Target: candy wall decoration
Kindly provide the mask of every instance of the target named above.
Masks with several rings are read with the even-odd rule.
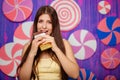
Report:
[[[97,78],[94,73],[89,70],[81,68],[80,71],[78,80],[97,80]]]
[[[6,44],[2,47],[0,49],[0,68],[2,71],[4,73],[9,76],[13,76],[12,77],[16,76],[16,71],[17,67],[19,64],[21,60],[21,56],[23,45],[14,43],[10,43]]]
[[[61,30],[64,31],[68,31],[74,29],[76,27],[78,27],[76,26],[80,23],[81,17],[81,10],[77,3],[73,0],[56,0],[52,2],[51,5],[52,6],[55,8],[58,14],[58,15],[60,22]]]
[[[83,30],[78,30],[72,33],[69,38],[68,40],[72,46],[73,50],[75,54],[75,56],[77,59],[84,60],[90,58],[95,52],[97,47],[97,43],[95,38],[92,33],[86,30],[82,29]]]
[[[108,14],[106,13],[110,12],[111,8],[111,5],[106,1],[100,1],[98,4],[98,8],[97,6],[99,13],[104,14]]]
[[[14,42],[19,43],[23,45],[29,41],[30,41],[32,33],[33,22],[31,21],[27,22],[25,22],[18,26],[14,33]]]
[[[113,75],[107,75],[104,80],[117,80],[115,76]]]
[[[99,38],[105,45],[114,46],[120,43],[120,19],[115,17],[109,17],[102,19],[99,23],[97,29],[97,33]]]
[[[85,79],[92,80],[92,79],[86,78],[91,76],[87,74],[93,73],[93,76],[96,76],[96,80],[109,80],[111,79],[116,80],[120,80],[120,64],[117,58],[115,58],[118,54],[115,53],[120,53],[120,0],[0,0],[0,5],[1,3],[0,10],[0,62],[0,80],[17,80],[15,77],[16,67],[20,62],[21,51],[22,51],[17,44],[21,45],[21,47],[31,39],[31,35],[34,17],[36,12],[39,8],[40,7],[44,5],[50,5],[54,7],[57,11],[60,22],[62,36],[69,41],[73,49],[74,55],[77,61],[80,68],[80,69],[84,69],[85,74],[83,76],[83,71],[80,71],[79,80]],[[107,49],[111,49],[112,47],[113,51],[107,50],[109,51],[105,52]],[[11,55],[15,56],[13,57],[15,58],[11,58]],[[114,67],[109,66],[110,64]],[[88,36],[92,35],[92,37]],[[102,60],[101,58],[103,58],[103,62]],[[72,80],[74,79],[69,79]]]
[[[113,69],[117,67],[120,63],[120,53],[117,49],[113,48],[109,48],[107,49],[106,49],[102,52],[101,57],[101,62],[104,67],[108,69]]]
[[[32,0],[4,0],[3,3],[2,9],[5,16],[10,20],[16,22],[24,21],[25,20],[30,16],[32,12],[33,6]]]

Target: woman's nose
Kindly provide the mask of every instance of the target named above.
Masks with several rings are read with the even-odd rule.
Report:
[[[47,25],[45,24],[43,24],[42,28],[47,28]]]

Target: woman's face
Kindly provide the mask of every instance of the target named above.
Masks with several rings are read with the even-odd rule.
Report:
[[[52,22],[49,15],[47,14],[41,14],[43,15],[39,16],[37,24],[37,30],[38,32],[47,33],[45,34],[50,35],[52,32]]]

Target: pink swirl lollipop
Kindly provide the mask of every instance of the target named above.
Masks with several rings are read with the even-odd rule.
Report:
[[[56,10],[57,11],[60,22],[61,30],[63,31],[67,31],[71,30],[77,26],[80,22],[81,18],[81,12],[80,8],[77,3],[73,0],[56,0],[52,2],[51,6],[53,6]]]
[[[18,43],[23,44],[23,45],[29,41],[30,41],[32,33],[32,30],[33,22],[25,22],[20,25],[18,27],[15,31],[14,34],[14,42]]]
[[[0,68],[2,71],[4,73],[9,76],[16,76],[16,70],[18,65],[19,65],[21,59],[20,55],[21,56],[23,46],[19,44],[13,43],[9,43],[5,45],[0,48]]]
[[[109,48],[105,50],[104,50],[101,55],[101,62],[104,67],[108,69],[113,69],[117,67],[120,63],[120,53],[117,49],[113,48]]]
[[[107,1],[100,1],[98,4],[98,9],[99,13],[104,14],[108,14],[106,13],[110,12],[111,6]]]
[[[13,21],[18,22],[23,21],[29,17],[32,12],[33,7],[32,0],[4,0],[3,3],[3,7],[2,7],[4,15],[10,20]]]
[[[113,75],[108,75],[103,79],[106,80],[117,80],[115,76]]]
[[[75,57],[81,60],[87,59],[93,55],[96,50],[97,46],[97,43],[94,36],[91,34],[93,33],[91,33],[86,30],[80,30],[76,31],[70,35],[69,39],[68,40],[72,46],[73,50],[75,54]]]

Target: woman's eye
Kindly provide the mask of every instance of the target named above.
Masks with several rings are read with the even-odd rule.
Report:
[[[39,20],[38,23],[41,23],[42,21],[43,20]]]
[[[49,20],[48,23],[52,24],[51,20],[50,22]]]

